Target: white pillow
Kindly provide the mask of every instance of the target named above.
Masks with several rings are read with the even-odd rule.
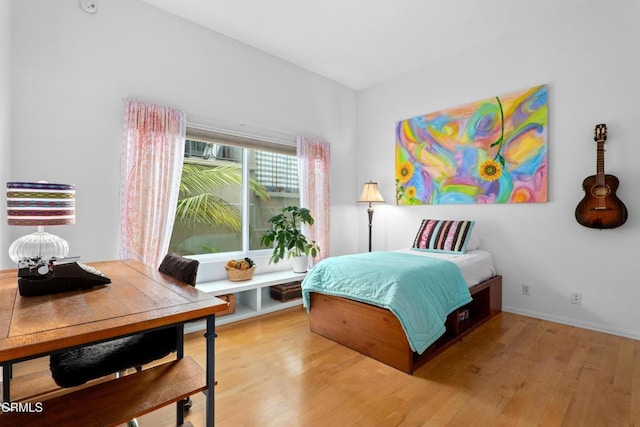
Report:
[[[481,241],[479,237],[475,234],[477,233],[472,233],[467,243],[466,249],[467,251],[480,249],[481,245]]]

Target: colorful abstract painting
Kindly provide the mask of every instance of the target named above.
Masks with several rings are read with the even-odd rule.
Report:
[[[541,85],[520,92],[489,98],[463,106],[401,121],[396,124],[396,200],[399,205],[440,204],[538,203],[547,201],[547,172],[548,85]]]

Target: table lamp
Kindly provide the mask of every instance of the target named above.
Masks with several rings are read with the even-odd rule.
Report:
[[[373,211],[372,203],[384,203],[384,199],[382,197],[380,193],[376,182],[368,181],[370,182],[365,183],[363,190],[359,199],[357,203],[368,203],[369,205],[367,210],[368,214],[369,222],[369,253],[372,249],[372,225]]]
[[[44,259],[63,258],[69,254],[69,248],[67,242],[60,237],[44,231],[44,226],[75,224],[75,186],[68,184],[58,184],[42,182],[7,182],[7,216],[9,225],[26,226],[37,226],[37,232],[20,238],[13,242],[9,249],[9,256],[16,263],[25,258],[35,258],[39,257]]]

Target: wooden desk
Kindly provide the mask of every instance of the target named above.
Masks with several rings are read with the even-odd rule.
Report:
[[[87,290],[32,297],[21,297],[18,292],[16,270],[0,270],[0,365],[9,366],[13,363],[92,343],[109,340],[115,338],[201,319],[207,319],[206,346],[206,425],[213,426],[214,414],[214,357],[215,313],[226,309],[226,302],[178,281],[136,261],[110,261],[90,264],[111,278],[112,283],[103,287]],[[178,358],[182,357],[182,345],[178,350]],[[44,410],[39,416],[46,417],[46,403]],[[5,415],[0,413],[0,425]]]

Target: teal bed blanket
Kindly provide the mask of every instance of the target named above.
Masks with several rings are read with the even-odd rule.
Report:
[[[422,353],[445,332],[446,315],[471,301],[470,293],[460,270],[456,264],[447,260],[396,252],[372,252],[367,253],[327,258],[312,268],[302,282],[303,303],[309,311],[309,293],[314,292],[347,298],[381,307],[390,310],[400,321],[413,351]]]

